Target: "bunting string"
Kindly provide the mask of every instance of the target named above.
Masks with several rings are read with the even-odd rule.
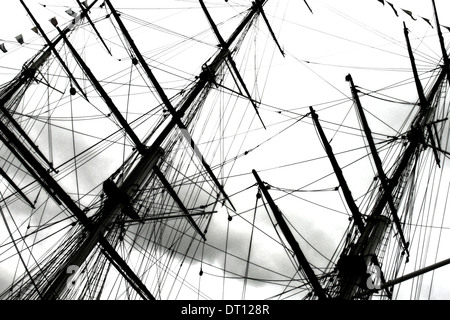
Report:
[[[400,17],[399,12],[394,4],[388,1],[384,0],[376,0],[379,2],[383,4],[384,7],[385,3],[387,3],[391,8],[394,13],[397,17]],[[399,8],[402,11],[412,19],[412,20],[416,21],[418,20],[410,10]],[[434,29],[434,27],[432,24],[430,19],[422,16],[416,16],[418,17],[425,21],[430,27]],[[450,32],[450,27],[440,24],[440,26],[446,29],[446,30]]]
[[[23,34],[18,34],[15,38],[17,42],[21,45],[25,44]],[[65,13],[74,18],[77,16],[77,13],[70,8],[66,10],[65,9]],[[9,52],[8,51],[5,42],[4,42],[0,44],[0,50],[5,53]],[[50,23],[54,26],[58,25],[58,22],[55,16],[54,18],[49,19]],[[34,26],[30,29],[36,34],[40,35],[40,34],[37,27],[35,26]],[[81,3],[87,7],[87,1],[83,1],[83,3]]]
[[[396,6],[392,3],[388,1],[384,0],[376,0],[385,6],[386,2],[390,7],[395,15],[400,18],[399,12],[402,12],[409,16],[412,20],[417,21],[419,17],[428,24],[432,28],[434,28],[432,24],[430,19],[420,16],[415,17],[412,11],[406,9],[400,8],[397,10]],[[23,35],[19,33],[19,35],[15,37],[16,41],[21,45],[25,44]],[[69,16],[74,17],[78,14],[71,9],[64,10]],[[8,52],[6,47],[5,42],[0,44],[0,50],[5,53]],[[56,17],[49,20],[53,25],[57,24]],[[444,28],[450,33],[450,27],[441,24],[440,26]],[[36,27],[32,27],[31,30],[39,35],[38,29]],[[86,5],[87,0],[82,3]]]

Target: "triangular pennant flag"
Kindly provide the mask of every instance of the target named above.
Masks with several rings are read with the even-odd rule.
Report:
[[[393,4],[387,1],[386,1],[391,7],[392,8],[394,12],[397,17],[399,16],[398,13]]]
[[[37,27],[34,27],[30,29],[35,32],[35,33],[39,35],[39,32]]]
[[[58,24],[56,17],[54,17],[49,20],[52,24],[52,25],[56,27]]]
[[[68,8],[65,12],[69,15],[73,17],[77,15],[77,13],[73,11],[73,10],[69,8],[69,10]]]
[[[0,50],[2,50],[5,54],[7,51],[7,50],[4,43],[0,44]]]
[[[384,7],[385,3],[384,0],[377,0],[383,4]]]
[[[88,7],[87,0],[86,0],[81,3],[87,8]]]
[[[403,9],[400,9],[410,16],[413,20],[417,20],[418,19],[414,18],[411,11]]]
[[[19,44],[23,44],[24,42],[22,34],[19,35],[14,38],[18,41]]]
[[[422,17],[421,18],[425,21],[433,28],[434,28],[429,19]]]

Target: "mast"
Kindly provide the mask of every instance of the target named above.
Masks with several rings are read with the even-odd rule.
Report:
[[[23,0],[20,1],[30,15],[38,30],[40,31],[47,43],[47,47],[40,50],[36,55],[23,65],[22,70],[0,93],[0,108],[2,120],[6,125],[6,128],[2,130],[2,137],[0,138],[10,149],[14,154],[20,158],[16,147],[12,144],[13,138],[10,137],[12,133],[23,139],[24,143],[36,154],[38,159],[43,162],[49,170],[54,170],[53,165],[46,157],[39,148],[32,140],[12,115],[15,111],[17,102],[30,85],[36,78],[36,74],[39,73],[39,69],[44,65],[52,53],[56,55],[67,73],[82,93],[81,88],[54,47],[63,39],[58,35],[52,41],[44,34],[41,27],[30,13]],[[30,206],[34,208],[34,205],[14,183],[4,170],[1,170],[0,173]],[[74,21],[79,21],[85,16],[82,12]],[[64,30],[67,32],[71,30],[71,26],[67,26]],[[21,161],[23,163],[27,161],[25,156]],[[95,1],[88,7],[90,8],[97,2]]]
[[[241,85],[245,93],[252,105],[262,125],[266,129],[264,122],[263,122],[258,110],[258,107],[255,102],[252,98],[250,93],[233,59],[229,50],[229,45],[225,42],[220,33],[216,25],[208,11],[203,1],[204,0],[199,0],[202,8],[216,36],[219,41],[219,47],[225,50],[227,60],[229,61],[229,65],[231,65],[231,70],[237,78],[237,82]],[[254,7],[258,9],[259,12],[264,13],[261,5],[258,1],[254,2]]]
[[[49,40],[44,31],[38,22],[34,17],[26,5],[24,0],[19,0],[29,15],[36,27],[42,35],[49,47],[49,48],[58,60],[68,76],[82,94],[87,101],[87,97],[86,95],[68,67],[56,49],[55,46],[57,42],[53,42]],[[69,32],[72,26],[69,26],[64,29],[65,32]],[[80,14],[80,20],[86,16],[84,12]],[[89,6],[88,10],[98,1],[96,0]],[[58,43],[62,39],[60,36]],[[74,20],[77,21],[77,19]]]
[[[158,93],[164,104],[171,114],[176,124],[183,133],[183,137],[185,137],[202,163],[211,178],[225,198],[230,204],[235,211],[235,208],[229,197],[223,187],[220,183],[209,165],[205,160],[189,133],[186,127],[178,113],[175,109],[148,65],[130,35],[115,9],[109,0],[106,0],[106,2],[119,25],[119,26],[141,65]]]
[[[115,105],[113,101],[100,83],[87,65],[67,38],[64,32],[58,27],[56,27],[60,34],[63,39],[78,63],[87,76],[90,81],[103,99],[107,105],[110,110],[123,128],[126,133],[130,138],[134,144],[139,153],[143,154],[145,150],[145,147],[131,127]]]
[[[49,281],[49,285],[43,290],[42,299],[54,299],[58,297],[62,291],[66,289],[66,284],[70,275],[66,272],[70,266],[81,266],[93,249],[99,243],[103,246],[110,255],[115,253],[115,249],[109,249],[108,241],[104,238],[108,228],[122,211],[133,219],[140,219],[133,210],[131,201],[147,176],[154,167],[163,154],[162,150],[157,154],[146,154],[140,161],[120,187],[110,180],[106,180],[103,184],[103,189],[107,197],[104,203],[103,208],[99,214],[100,218],[90,229],[90,233],[84,240],[60,267],[60,271]],[[143,284],[136,285],[133,280],[129,282],[139,294],[145,299],[155,300],[148,290]],[[131,277],[139,279],[136,275]],[[112,258],[113,262],[117,259]]]
[[[318,131],[323,144],[331,163],[336,175],[345,198],[348,206],[351,212],[359,231],[363,233],[365,225],[363,220],[362,215],[356,205],[350,190],[340,167],[335,157],[331,147],[327,139],[318,119],[318,116],[312,107],[310,107],[311,116],[315,124]]]
[[[309,263],[287,224],[284,219],[283,215],[275,203],[271,196],[266,187],[255,170],[251,170],[256,180],[259,187],[267,201],[283,234],[294,252],[298,260],[300,268],[303,269],[309,282],[310,282],[314,290],[314,294],[321,300],[327,299],[326,293],[320,284],[316,276]]]
[[[114,246],[107,240],[108,231],[116,222],[122,214],[128,215],[131,219],[140,221],[140,217],[133,207],[133,201],[137,196],[140,185],[149,180],[158,178],[196,231],[205,240],[204,235],[194,221],[171,185],[165,178],[158,165],[159,160],[163,158],[164,152],[161,147],[162,143],[176,125],[182,130],[186,130],[186,126],[182,123],[182,118],[189,109],[195,100],[209,84],[213,83],[217,71],[224,65],[229,54],[228,48],[232,45],[240,34],[258,13],[258,8],[253,6],[226,42],[226,46],[220,49],[209,65],[205,65],[198,78],[196,83],[178,108],[171,106],[169,100],[165,95],[136,46],[133,50],[167,107],[172,112],[172,117],[166,126],[149,147],[145,145],[146,139],[139,139],[90,70],[66,37],[67,30],[62,30],[56,26],[59,32],[59,37],[63,39],[77,62],[112,112],[126,133],[132,140],[141,158],[140,162],[127,176],[122,184],[109,180],[103,182],[103,191],[106,196],[99,211],[94,216],[97,220],[90,219],[85,214],[62,188],[58,184],[35,160],[29,153],[25,154],[26,150],[21,150],[30,165],[36,172],[38,180],[59,203],[67,206],[83,227],[79,234],[81,243],[77,244],[73,252],[57,267],[55,274],[45,275],[48,279],[47,284],[40,290],[42,299],[57,299],[67,288],[66,284],[70,276],[67,271],[70,266],[81,266],[97,245],[101,246],[104,255],[139,295],[145,299],[153,300],[154,297],[139,278],[115,250]],[[223,188],[216,179],[214,180],[227,201],[230,201]],[[128,37],[129,43],[134,43],[122,23],[121,29]],[[107,3],[115,14],[117,21],[121,20],[108,0]],[[212,171],[204,160],[202,163],[212,177]],[[190,141],[194,151],[198,150],[190,137],[184,136]],[[259,1],[261,6],[267,1]],[[51,45],[52,52],[57,50]],[[83,10],[83,14],[87,14],[88,10]],[[84,239],[82,233],[88,234]],[[132,154],[130,158],[136,156]]]
[[[393,219],[400,237],[400,241],[404,252],[407,251],[409,243],[405,239],[396,209],[397,205],[393,200],[401,198],[410,170],[422,149],[425,142],[424,130],[428,128],[433,119],[434,114],[431,102],[438,90],[447,73],[445,69],[441,70],[427,97],[424,92],[418,74],[408,36],[406,25],[404,31],[416,86],[419,97],[419,111],[411,126],[410,130],[407,135],[407,144],[390,178],[386,178],[382,167],[366,120],[354,85],[351,76],[347,76],[346,80],[350,82],[353,96],[356,103],[360,118],[376,165],[383,189],[379,194],[374,206],[368,216],[365,230],[354,243],[350,243],[344,250],[337,264],[339,283],[339,291],[335,297],[339,299],[354,299],[361,294],[371,295],[373,287],[368,286],[368,275],[371,264],[381,268],[382,262],[379,258],[379,251],[387,234],[388,227]],[[385,281],[383,272],[379,268],[382,284],[376,289],[385,289],[389,298],[392,292],[388,290],[391,285],[383,285]]]
[[[400,221],[398,217],[396,205],[394,204],[394,200],[392,196],[392,191],[389,185],[383,168],[382,163],[375,145],[371,130],[370,128],[360,101],[357,90],[355,86],[352,78],[350,74],[346,78],[350,83],[352,93],[356,106],[359,118],[363,127],[365,134],[365,138],[367,139],[372,156],[384,191],[387,195],[390,212],[393,218],[401,239],[401,241],[405,250],[408,251],[409,242],[406,241]]]
[[[449,58],[446,50],[442,32],[438,14],[435,2],[435,0],[432,0],[432,2],[434,14],[436,21],[436,26],[440,44],[444,65],[443,67],[446,72],[447,80],[450,85],[450,60]]]
[[[64,204],[67,208],[90,233],[93,230],[95,225],[78,206],[58,183],[34,156],[31,152],[15,135],[3,122],[0,122],[0,130],[4,135],[6,139],[2,139],[14,154],[18,155],[18,158],[36,179],[53,198],[60,205]],[[120,256],[103,236],[99,234],[98,241],[103,248],[107,256],[135,289],[145,298],[152,299],[151,295],[140,280]],[[43,289],[41,298],[54,299],[58,292],[56,288],[63,288],[69,275],[66,273],[66,269],[59,269],[58,275],[56,276],[59,280],[55,282],[55,279],[49,281],[49,290]],[[23,1],[20,2],[26,7]]]

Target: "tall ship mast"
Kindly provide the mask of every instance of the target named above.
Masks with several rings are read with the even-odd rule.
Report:
[[[290,299],[295,300],[450,299],[450,283],[445,279],[450,259],[446,249],[450,221],[446,215],[450,182],[448,166],[448,105],[446,94],[450,84],[448,5],[442,0],[431,0],[410,9],[389,1],[360,2],[248,0],[230,1],[52,1],[38,4],[22,0],[10,8],[24,16],[23,30],[10,39],[0,33],[0,117],[0,298],[6,300],[138,299],[149,300]]]

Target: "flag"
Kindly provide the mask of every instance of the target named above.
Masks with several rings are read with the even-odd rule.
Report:
[[[37,34],[39,34],[38,28],[37,27],[34,27],[30,29],[35,32]]]
[[[56,17],[54,17],[49,20],[52,24],[52,25],[56,27],[58,24]]]
[[[75,12],[71,9],[70,8],[65,11],[65,12],[69,15],[73,17],[76,16],[76,12]]]
[[[22,34],[19,35],[15,37],[15,38],[19,44],[23,44],[24,42]]]
[[[386,1],[391,7],[393,10],[396,16],[398,17],[398,13],[393,4],[387,1]]]
[[[433,28],[434,28],[429,19],[422,17],[421,18],[425,21]]]
[[[403,11],[410,16],[413,20],[417,20],[417,19],[413,17],[412,12],[408,10],[402,9],[402,11]]]
[[[450,27],[442,25],[441,26],[445,28],[450,32]]]
[[[0,46],[0,50],[2,50],[5,54],[7,51],[7,50],[4,43],[3,42]]]

